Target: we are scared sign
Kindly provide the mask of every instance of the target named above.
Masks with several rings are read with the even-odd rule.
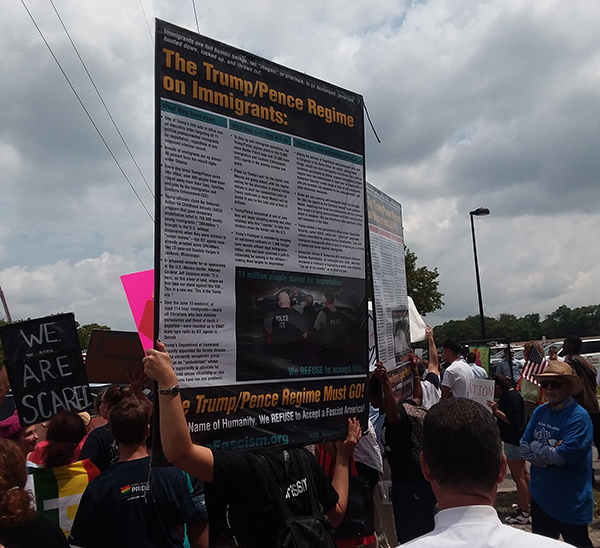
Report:
[[[62,410],[72,409],[80,411],[89,408],[93,403],[79,344],[74,314],[69,313],[6,325],[0,328],[0,336],[3,346],[7,371],[20,421],[23,426],[38,423],[47,420]]]

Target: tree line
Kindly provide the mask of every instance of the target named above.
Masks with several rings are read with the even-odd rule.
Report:
[[[485,322],[487,338],[491,339],[509,337],[511,341],[540,340],[544,337],[548,339],[554,339],[563,338],[569,335],[577,335],[581,337],[600,335],[600,304],[571,309],[563,304],[540,321],[540,315],[536,313],[530,314],[520,317],[510,314],[500,314],[497,318],[485,317]],[[441,342],[447,339],[455,339],[459,341],[481,340],[480,321],[478,314],[461,320],[451,320],[434,328],[434,336],[437,341]]]

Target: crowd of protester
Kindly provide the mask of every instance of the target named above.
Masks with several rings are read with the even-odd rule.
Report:
[[[428,358],[408,357],[412,377],[412,397],[397,403],[387,369],[378,361],[369,381],[370,415],[363,432],[357,419],[349,420],[345,440],[302,448],[276,448],[266,451],[218,451],[192,443],[177,388],[178,381],[166,348],[160,343],[143,358],[144,372],[159,388],[148,398],[143,388],[144,375],[132,375],[129,387],[111,386],[97,395],[93,418],[87,412],[63,411],[39,426],[21,426],[17,412],[0,423],[0,546],[21,548],[31,546],[96,548],[125,546],[206,548],[212,546],[289,547],[298,527],[304,527],[303,535],[314,535],[309,546],[391,548],[399,543],[417,547],[442,546],[553,546],[559,537],[577,547],[592,547],[588,532],[593,510],[592,444],[600,440],[600,411],[596,394],[595,368],[579,354],[581,339],[569,336],[564,342],[564,359],[552,351],[547,358],[538,342],[525,344],[524,360],[534,353],[543,355],[542,368],[533,376],[515,375],[510,350],[494,372],[489,373],[457,341],[444,341],[440,359],[432,330],[427,328]],[[27,467],[62,468],[81,460],[98,470],[81,497],[72,525],[67,531],[35,508],[29,487]],[[533,535],[501,523],[494,508],[497,486],[503,481],[508,467],[516,486],[518,502],[506,524],[532,525]],[[160,402],[159,425],[162,450],[171,466],[157,466],[150,457],[151,415],[155,398]],[[486,407],[467,398],[470,379],[493,379],[495,395]],[[310,526],[296,524],[298,516],[309,516]],[[0,376],[0,398],[9,388]],[[46,438],[38,443],[40,427]]]

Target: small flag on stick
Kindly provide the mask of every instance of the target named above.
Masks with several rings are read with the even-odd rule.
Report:
[[[534,376],[543,373],[549,362],[539,350],[536,346],[532,345],[529,351],[528,356],[522,371],[522,377],[539,386],[539,383],[535,380]]]

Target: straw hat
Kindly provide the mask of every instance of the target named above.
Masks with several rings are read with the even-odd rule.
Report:
[[[550,380],[560,378],[566,378],[571,384],[571,394],[578,394],[583,388],[583,383],[580,377],[578,377],[572,367],[565,362],[557,361],[550,361],[549,365],[546,368],[543,373],[535,375],[534,377],[537,382],[545,380]]]
[[[91,416],[88,412],[82,411],[84,412],[78,412],[78,414],[83,421],[86,427],[88,426],[91,420]],[[47,428],[49,424],[50,421],[46,421],[41,423],[41,427]]]

